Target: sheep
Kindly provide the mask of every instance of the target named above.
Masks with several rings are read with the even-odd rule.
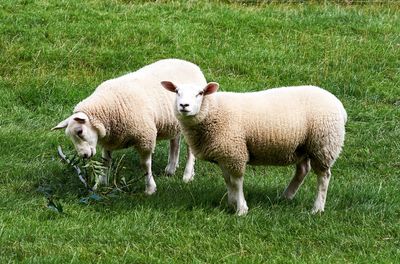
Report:
[[[153,177],[151,167],[151,158],[155,148],[156,140],[169,139],[170,143],[168,164],[164,171],[169,175],[174,174],[178,165],[179,159],[180,128],[178,122],[173,113],[174,96],[162,88],[160,81],[169,78],[173,78],[175,82],[193,82],[203,86],[207,84],[204,76],[199,67],[187,61],[176,59],[165,59],[146,66],[134,72],[101,83],[91,95],[76,105],[72,115],[59,123],[53,130],[66,128],[66,135],[70,137],[79,156],[86,158],[92,158],[96,153],[96,146],[98,142],[102,147],[102,156],[106,164],[110,164],[112,151],[133,146],[140,156],[140,162],[146,173],[146,186],[145,193],[151,196],[156,190],[156,184]],[[192,180],[194,175],[194,157],[188,147],[188,157],[183,178],[185,182]],[[97,180],[95,188],[100,184],[107,184],[107,178],[103,177]]]
[[[296,164],[296,172],[283,194],[284,198],[293,199],[308,172],[312,168],[317,176],[317,193],[312,212],[313,214],[324,211],[327,191],[331,174],[330,169],[340,154],[344,141],[347,114],[342,104],[335,96],[319,87],[311,86],[286,87],[246,93],[218,92],[219,84],[211,82],[204,86],[196,84],[176,84],[170,81],[163,81],[162,85],[168,90],[176,93],[175,114],[181,125],[182,132],[196,158],[217,163],[222,170],[228,193],[228,203],[236,209],[237,216],[244,215],[249,211],[243,192],[243,180],[246,164],[255,165],[274,165],[283,166]]]

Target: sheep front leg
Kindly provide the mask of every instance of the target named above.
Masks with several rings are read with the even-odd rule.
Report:
[[[111,165],[112,157],[112,151],[103,149],[102,151],[102,155],[103,163],[106,167],[109,167]]]
[[[169,175],[173,175],[178,167],[179,163],[179,155],[180,147],[179,149],[180,143],[180,135],[179,135],[174,138],[170,140],[170,144],[168,160],[168,164],[165,169],[166,174]]]
[[[93,188],[93,190],[96,190],[100,185],[107,186],[108,184],[108,182],[107,171],[105,175],[99,175],[95,180],[96,183],[95,184]],[[111,158],[112,152],[104,149],[102,149],[102,157],[104,166],[108,168],[111,164],[112,156]]]
[[[140,162],[145,171],[146,174],[144,175],[146,176],[145,183],[146,185],[145,194],[149,195],[153,194],[156,190],[156,184],[153,177],[152,172],[151,165],[152,167],[152,155],[151,151],[149,152],[141,153],[140,156]]]
[[[183,177],[183,181],[186,183],[187,183],[193,180],[195,172],[194,174],[195,157],[190,149],[190,148],[187,144],[187,160]]]
[[[319,212],[323,212],[324,210],[327,194],[327,192],[329,184],[331,174],[330,169],[328,169],[324,171],[316,171],[317,177],[317,187],[318,189],[316,199],[314,203],[314,206],[311,212],[313,214],[315,214]]]
[[[243,179],[244,181],[243,173],[233,173],[228,169],[221,166],[221,168],[223,172],[225,181],[227,186],[228,194],[228,203],[236,208],[236,213],[239,217],[240,216],[246,215],[248,211],[248,207],[246,201],[244,197],[243,186]]]
[[[307,158],[299,162],[296,166],[296,172],[294,176],[289,184],[285,190],[282,196],[289,200],[293,199],[299,188],[302,184],[306,175],[307,175],[311,168],[310,161],[311,160]]]
[[[239,216],[246,215],[248,211],[248,209],[246,201],[244,197],[243,187],[243,183],[244,177],[242,176],[238,177],[232,176],[230,178],[232,189],[236,198],[236,214]]]

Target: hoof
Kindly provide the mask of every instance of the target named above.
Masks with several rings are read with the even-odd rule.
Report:
[[[287,200],[293,200],[293,199],[295,195],[295,193],[290,192],[286,190],[282,193],[282,198],[283,198]]]
[[[145,194],[150,196],[151,195],[155,193],[156,191],[156,187],[155,186],[153,187],[147,187],[145,191]]]
[[[185,183],[189,183],[189,182],[193,181],[194,177],[194,173],[190,174],[184,174],[183,179],[183,180]]]
[[[167,165],[166,169],[165,167],[165,172],[167,176],[171,176],[175,174],[177,167],[171,166],[172,165]]]
[[[324,211],[324,209],[322,208],[315,208],[315,207],[311,210],[311,214],[315,214],[314,215],[318,213],[323,213]]]
[[[246,206],[247,207],[243,207],[237,210],[236,215],[239,216],[243,216],[247,214],[248,212],[248,207]]]

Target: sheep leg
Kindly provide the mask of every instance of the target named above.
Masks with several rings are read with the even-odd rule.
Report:
[[[311,212],[313,214],[315,214],[319,212],[323,212],[324,210],[327,194],[330,178],[331,175],[330,168],[326,169],[328,170],[320,171],[316,171],[317,177],[317,190],[318,188],[316,199],[313,208]]]
[[[296,166],[296,171],[294,176],[289,184],[285,190],[283,194],[283,197],[287,199],[292,200],[294,197],[299,188],[302,184],[306,175],[307,175],[311,168],[310,161],[309,157],[299,162]]]
[[[156,184],[153,177],[151,168],[152,164],[152,153],[151,151],[149,152],[141,153],[140,156],[140,162],[145,171],[146,174],[144,175],[146,176],[145,183],[146,185],[145,194],[149,195],[153,194],[156,190]]]
[[[233,188],[231,184],[230,175],[226,169],[222,169],[223,174],[227,189],[228,199],[228,203],[231,207],[235,208],[236,204],[236,197],[235,197]]]
[[[228,170],[225,168],[221,167],[223,171],[225,181],[227,186],[228,194],[228,203],[231,205],[236,203],[236,213],[238,216],[242,216],[247,214],[248,210],[247,204],[245,198],[244,199],[243,185],[243,181],[244,179],[243,174],[237,173],[236,174],[232,173]]]
[[[236,214],[239,216],[246,215],[248,211],[248,209],[246,201],[244,197],[243,188],[243,182],[244,178],[243,176],[237,177],[235,177],[231,175],[230,180],[232,188],[236,197],[236,203],[237,201],[236,210]]]
[[[183,177],[183,181],[186,183],[187,183],[193,180],[195,172],[194,174],[195,157],[190,149],[189,145],[187,145],[187,160]]]
[[[173,175],[175,172],[179,164],[179,155],[180,147],[179,149],[180,143],[180,135],[179,135],[174,138],[170,140],[170,144],[168,160],[168,164],[165,169],[166,174],[169,175]]]
[[[111,165],[112,157],[112,151],[103,149],[102,152],[102,154],[103,164],[108,167]]]
[[[100,185],[107,186],[108,184],[108,180],[107,173],[103,174],[105,175],[99,175],[95,180],[96,183],[95,184],[93,188],[93,190],[96,190]],[[104,166],[108,167],[112,164],[111,163],[112,157],[111,159],[112,152],[104,149],[102,149],[102,157]]]

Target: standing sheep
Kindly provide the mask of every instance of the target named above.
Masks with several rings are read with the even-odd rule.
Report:
[[[79,103],[75,108],[72,115],[58,124],[53,130],[66,128],[66,135],[70,137],[79,155],[85,158],[90,158],[96,154],[96,146],[98,142],[103,148],[102,156],[108,164],[111,159],[111,152],[115,150],[133,146],[139,153],[140,161],[146,172],[146,188],[145,193],[150,195],[156,191],[156,185],[152,175],[151,164],[151,156],[154,151],[157,139],[170,139],[170,144],[168,164],[165,170],[167,174],[174,174],[178,165],[179,157],[180,128],[173,112],[174,96],[161,87],[160,82],[165,79],[172,79],[176,83],[193,82],[202,86],[207,84],[204,76],[198,66],[186,61],[175,59],[168,59],[158,61],[142,68],[135,72],[103,82],[91,95]],[[188,149],[188,158],[183,178],[185,182],[192,180],[194,173],[194,157]],[[107,178],[102,178],[97,181],[95,188],[99,184],[107,184]]]
[[[277,88],[258,92],[244,93],[216,92],[219,87],[218,83],[210,83],[205,86],[194,84],[177,85],[169,81],[165,81],[161,84],[168,90],[176,93],[176,109],[175,113],[181,125],[183,134],[195,156],[201,159],[217,163],[222,170],[227,187],[229,204],[236,206],[237,215],[243,215],[247,213],[248,209],[243,192],[243,177],[247,163],[253,165],[278,165],[282,166],[296,164],[296,173],[282,195],[289,200],[293,198],[311,167],[318,176],[318,190],[312,213],[323,212],[331,173],[330,169],[341,151],[344,140],[347,115],[342,103],[332,94],[318,87],[308,86]]]

